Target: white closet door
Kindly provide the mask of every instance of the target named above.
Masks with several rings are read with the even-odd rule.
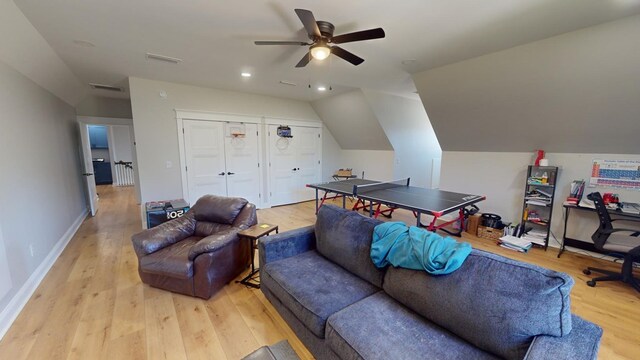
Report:
[[[188,201],[192,204],[203,195],[210,194],[227,196],[227,191],[225,165],[224,132],[223,123],[208,121],[202,121],[186,120],[183,122],[184,132],[185,156],[187,168],[186,170],[188,186]]]
[[[320,182],[321,174],[320,157],[321,159],[320,148],[320,129],[307,127],[292,127],[292,132],[296,141],[296,147],[297,159],[296,164],[298,180],[297,195],[297,201],[307,201],[315,198],[315,191],[305,186],[308,184]]]
[[[233,137],[229,135],[225,137],[225,144],[227,180],[227,188],[228,196],[241,197],[256,205],[260,204],[259,194],[260,194],[258,143],[257,124],[244,124],[245,133],[245,137]],[[226,125],[227,127],[241,125],[239,124],[231,123]]]
[[[270,202],[272,206],[294,203],[298,201],[299,195],[297,192],[298,182],[298,178],[296,175],[296,165],[297,159],[295,146],[296,142],[296,138],[282,138],[277,135],[277,125],[269,125],[268,130],[269,145],[270,183]]]

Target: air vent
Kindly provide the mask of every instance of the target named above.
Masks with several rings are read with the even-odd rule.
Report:
[[[93,89],[110,91],[117,92],[124,92],[124,89],[121,87],[112,86],[108,85],[93,83],[89,83],[90,87]]]
[[[153,60],[165,62],[175,64],[177,64],[183,61],[182,59],[156,54],[148,53],[146,53],[146,58],[149,60]]]
[[[278,82],[281,84],[291,86],[296,86],[298,85],[292,82],[282,80]]]

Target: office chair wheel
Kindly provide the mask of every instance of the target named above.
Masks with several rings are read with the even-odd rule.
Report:
[[[586,282],[589,287],[594,287],[596,286],[596,282],[592,280],[590,280]]]
[[[591,275],[591,271],[588,269],[584,269],[583,272],[583,274],[587,275]]]

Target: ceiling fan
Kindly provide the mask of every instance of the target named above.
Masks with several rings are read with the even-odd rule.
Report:
[[[318,60],[322,60],[333,54],[357,66],[365,60],[350,52],[332,44],[341,44],[351,42],[368,40],[382,38],[386,37],[383,28],[378,28],[355,32],[334,36],[334,25],[326,21],[317,21],[311,11],[303,9],[294,9],[303,24],[308,34],[311,43],[295,41],[255,41],[255,45],[288,45],[309,46],[309,52],[297,63],[296,67],[304,67],[309,63],[312,57]]]

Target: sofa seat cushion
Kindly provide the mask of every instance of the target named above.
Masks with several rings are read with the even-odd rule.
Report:
[[[326,340],[330,348],[342,359],[444,359],[500,359],[495,356],[481,350],[446,330],[428,321],[397,302],[383,292],[379,292],[356,303],[336,313],[329,318],[326,331]]]
[[[261,268],[261,280],[262,286],[266,287],[312,332],[319,338],[324,338],[326,321],[329,316],[342,309],[380,290],[376,287],[352,274],[323,257],[315,251],[309,251],[299,255],[269,263]]]
[[[188,256],[190,248],[197,243],[203,237],[192,236],[148,255],[141,257],[139,260],[142,271],[154,274],[172,277],[182,279],[188,279],[193,277],[193,262],[189,260]]]

